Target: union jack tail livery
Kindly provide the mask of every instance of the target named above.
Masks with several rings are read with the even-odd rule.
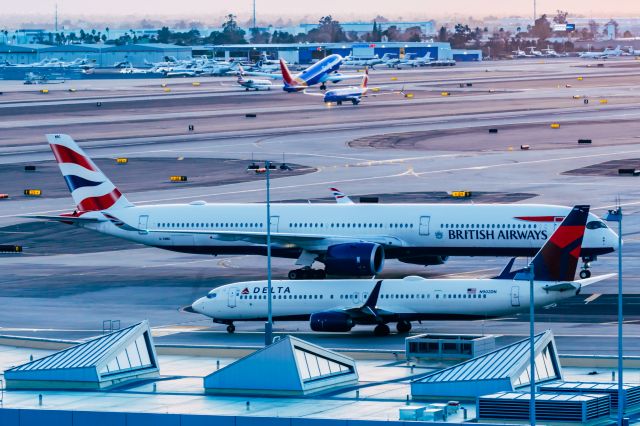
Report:
[[[584,232],[589,213],[589,206],[585,205],[579,205],[574,207],[532,260],[531,264],[534,266],[534,276],[536,281],[573,281],[580,256]]]
[[[338,204],[353,204],[352,200],[337,188],[330,188],[335,199]]]
[[[48,134],[47,139],[79,212],[100,211],[133,206],[101,171],[70,136],[62,134]]]

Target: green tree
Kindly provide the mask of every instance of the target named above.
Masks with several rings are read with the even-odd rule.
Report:
[[[531,28],[530,33],[531,36],[537,38],[539,43],[543,42],[552,36],[552,29],[545,13],[540,18],[536,19],[533,27]]]
[[[157,39],[159,43],[169,43],[170,38],[172,34],[168,27],[162,27],[161,29],[157,31]]]
[[[447,30],[445,26],[441,26],[440,30],[439,31],[438,40],[441,42],[446,42],[448,39],[448,35]]]
[[[307,40],[311,42],[340,42],[347,41],[347,38],[338,20],[333,20],[332,16],[328,15],[320,18],[318,27],[313,29],[308,33]]]

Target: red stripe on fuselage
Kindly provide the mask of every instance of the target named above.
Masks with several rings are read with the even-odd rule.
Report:
[[[525,217],[515,217],[515,219],[526,221],[537,222],[552,222],[556,221],[560,222],[565,218],[561,216],[527,216]]]
[[[116,202],[122,195],[116,187],[112,192],[98,197],[90,197],[85,199],[80,202],[78,206],[81,211],[96,211],[105,210],[113,206]]]
[[[96,171],[87,158],[65,146],[56,144],[50,144],[51,148],[58,163],[70,163],[79,165],[87,169],[92,171]]]

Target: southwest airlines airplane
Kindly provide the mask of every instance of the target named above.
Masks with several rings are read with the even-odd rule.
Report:
[[[251,75],[269,77],[275,79],[281,79],[284,81],[283,90],[289,92],[297,92],[302,91],[314,85],[320,84],[320,90],[326,90],[326,83],[331,82],[335,83],[349,79],[361,79],[363,76],[356,74],[340,74],[338,71],[344,60],[339,54],[332,54],[315,63],[296,75],[292,75],[284,60],[280,58],[280,64],[281,74],[258,72],[246,72],[247,75]]]
[[[342,276],[371,276],[382,272],[385,258],[394,258],[406,263],[425,265],[441,264],[450,256],[533,256],[570,211],[569,207],[533,204],[461,204],[367,204],[346,202],[331,204],[300,204],[272,203],[270,216],[272,249],[273,256],[297,259],[296,264],[304,267],[288,272],[291,279],[322,277],[326,274]],[[262,204],[209,204],[201,200],[190,203],[134,206],[69,136],[60,133],[46,136],[76,205],[74,212],[57,216],[41,215],[29,217],[66,223],[147,245],[180,252],[214,255],[223,254],[266,254],[266,206]],[[614,251],[617,247],[617,235],[594,215],[589,214],[581,255],[585,263],[580,276],[587,279],[589,262],[599,255]],[[325,270],[310,269],[315,261],[324,263]]]
[[[312,331],[331,332],[348,332],[356,325],[375,325],[374,334],[387,335],[390,331],[388,323],[396,321],[398,333],[410,332],[411,321],[453,319],[474,319],[510,315],[528,310],[530,306],[529,290],[530,276],[527,270],[510,271],[515,259],[512,259],[497,278],[489,279],[426,279],[414,276],[400,279],[272,281],[272,310],[274,320],[309,320]],[[589,206],[575,206],[530,263],[534,272],[534,305],[539,308],[578,294],[582,287],[610,277],[614,274],[579,280],[574,280],[586,223],[589,218]],[[209,292],[207,296],[197,300],[186,310],[206,315],[218,323],[227,324],[227,332],[235,332],[234,321],[254,321],[266,319],[268,295],[266,281],[252,281],[224,285]]]

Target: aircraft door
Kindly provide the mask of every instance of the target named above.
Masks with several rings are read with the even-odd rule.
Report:
[[[511,306],[514,307],[519,307],[520,305],[520,287],[514,285],[511,289]]]
[[[271,232],[278,232],[279,220],[279,216],[271,216],[270,220]]]
[[[430,216],[422,216],[420,217],[419,230],[419,235],[426,236],[430,235],[429,229],[430,221]]]
[[[138,229],[139,234],[144,235],[148,234],[148,220],[149,216],[147,215],[141,215],[140,217],[139,215]]]
[[[557,227],[561,224],[564,219],[564,217],[562,216],[557,216],[553,218],[554,222],[553,231],[555,231]]]
[[[238,292],[237,288],[230,288],[228,294],[228,307],[232,308],[236,307],[236,302],[237,292]]]

